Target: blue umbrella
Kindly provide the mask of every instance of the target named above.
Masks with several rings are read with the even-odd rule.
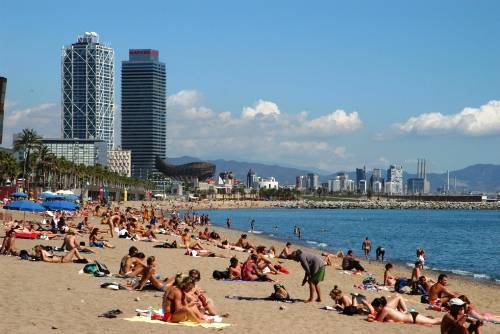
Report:
[[[47,210],[44,207],[38,203],[32,201],[26,200],[19,200],[17,201],[11,202],[11,203],[3,207],[4,209],[15,210],[23,211],[36,212],[42,212]]]
[[[10,195],[11,197],[20,198],[27,198],[28,196],[27,194],[20,192],[15,192]]]
[[[53,200],[55,201],[46,201],[41,204],[46,208],[50,210],[56,210],[73,211],[77,210],[79,208],[75,203],[67,201]]]
[[[52,194],[54,193],[48,192],[42,192],[39,197],[43,199],[53,198],[57,195]]]

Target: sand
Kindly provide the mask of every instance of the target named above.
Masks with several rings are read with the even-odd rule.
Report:
[[[122,319],[136,315],[135,309],[144,309],[161,306],[162,293],[150,291],[139,292],[117,291],[99,288],[101,283],[120,280],[112,278],[98,278],[77,272],[84,266],[80,264],[54,264],[39,262],[22,261],[15,257],[0,256],[1,275],[0,280],[0,333],[163,333],[167,332],[184,333],[204,332],[214,330],[197,327],[172,326],[128,321]],[[363,316],[351,317],[320,309],[325,305],[333,305],[327,293],[337,284],[345,293],[355,292],[365,294],[370,300],[377,296],[389,296],[395,294],[388,292],[370,292],[357,289],[352,286],[361,282],[363,276],[346,275],[333,267],[327,267],[325,280],[321,285],[323,302],[310,304],[297,303],[287,304],[269,301],[242,301],[224,298],[228,295],[267,297],[273,290],[273,283],[232,282],[218,281],[211,278],[212,270],[225,270],[229,262],[227,258],[195,258],[183,255],[184,250],[153,248],[154,243],[134,242],[116,238],[111,241],[117,248],[100,250],[97,254],[85,256],[90,260],[97,259],[107,265],[112,272],[117,272],[121,257],[126,254],[129,247],[133,244],[146,254],[156,256],[159,272],[163,277],[194,268],[200,269],[202,276],[200,284],[222,313],[231,313],[226,320],[231,326],[221,330],[228,333],[259,333],[266,332],[295,334],[311,332],[322,333],[440,333],[439,326],[430,327],[384,323],[368,323]],[[466,293],[480,310],[486,310],[500,315],[500,290],[498,285],[481,283],[459,277],[451,276],[450,289]],[[286,287],[293,298],[307,299],[309,288],[300,286],[303,276],[303,271],[298,263],[286,260],[284,264],[292,274],[276,276]],[[405,295],[408,305],[427,315],[442,317],[440,313],[423,309],[419,296]],[[62,240],[36,241],[17,239],[17,249],[29,249],[38,243],[61,246]],[[383,264],[374,262],[370,263],[362,261],[363,265],[380,280],[383,273]],[[275,245],[279,250],[283,245],[279,242],[251,234],[250,242],[254,244]],[[248,254],[220,249],[205,243],[209,249],[229,257],[235,255],[241,260],[245,260]],[[118,308],[124,313],[115,319],[98,318],[98,314]],[[219,233],[235,242],[241,231],[216,228]],[[485,324],[482,333],[500,333],[500,325]],[[394,273],[406,276],[412,274],[408,268],[396,267]],[[162,240],[174,241],[177,237],[161,236]],[[426,272],[430,276],[436,279],[436,273]]]

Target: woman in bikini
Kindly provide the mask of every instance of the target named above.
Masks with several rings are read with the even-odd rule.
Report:
[[[100,229],[96,227],[94,228],[93,228],[89,236],[89,243],[90,247],[95,247],[102,248],[106,247],[107,248],[115,248],[115,246],[111,245],[109,242],[101,237],[98,237],[99,230]]]
[[[59,256],[53,255],[48,252],[44,249],[42,245],[37,245],[34,250],[35,252],[35,256],[41,259],[42,261],[50,263],[68,263],[73,262],[74,257],[75,258],[83,262],[86,261],[80,254],[78,250],[75,247],[64,256]]]
[[[384,285],[390,287],[394,287],[395,284],[397,279],[392,275],[391,271],[393,267],[394,266],[390,263],[387,263],[385,266],[384,279]]]
[[[411,311],[408,313],[390,307],[388,303],[384,297],[375,298],[375,300],[371,304],[370,310],[371,310],[370,314],[367,319],[368,321],[391,322],[411,324],[432,325],[436,325],[441,323],[441,319],[430,318],[420,314],[416,311]]]
[[[199,323],[203,323],[208,322],[203,319],[203,316],[195,306],[189,304],[188,297],[187,295],[194,289],[195,285],[194,280],[188,276],[182,279],[177,286],[173,286],[164,293],[163,300],[164,320],[174,323],[177,323],[185,321],[191,321]]]

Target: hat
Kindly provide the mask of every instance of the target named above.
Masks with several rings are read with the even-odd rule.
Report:
[[[461,306],[465,304],[466,303],[462,300],[458,298],[452,298],[451,300],[450,298],[449,304],[452,305]]]

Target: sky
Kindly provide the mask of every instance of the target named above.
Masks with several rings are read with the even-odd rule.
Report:
[[[120,107],[120,61],[127,60],[129,48],[152,48],[160,51],[160,58],[167,66],[167,157],[188,155],[206,159],[232,159],[320,169],[326,171],[352,170],[357,167],[386,168],[391,164],[399,164],[410,172],[415,172],[417,158],[426,158],[429,173],[456,170],[475,163],[500,164],[498,145],[500,137],[500,22],[497,15],[500,5],[498,1],[217,1],[87,1],[81,2],[55,1],[10,1],[2,3],[2,28],[0,32],[0,74],[8,78],[3,146],[10,147],[13,133],[25,128],[33,128],[46,137],[59,137],[61,116],[60,67],[61,48],[76,41],[77,36],[86,31],[94,31],[115,50],[116,134],[119,143]]]

